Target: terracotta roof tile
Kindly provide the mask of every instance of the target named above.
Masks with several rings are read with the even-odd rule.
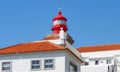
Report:
[[[50,40],[59,39],[54,36],[49,36],[51,37],[46,37],[43,39],[41,40]]]
[[[44,38],[41,40],[53,40],[58,39],[58,36],[53,34],[49,35],[48,35]]]
[[[110,44],[108,45],[95,46],[89,46],[77,48],[78,51],[81,52],[92,52],[101,51],[114,50],[120,50],[120,44]]]
[[[49,51],[60,50],[64,50],[64,47],[51,43],[46,41],[47,42],[35,42],[25,43],[19,44],[12,46],[11,46],[4,48],[0,49],[0,54],[6,54],[19,53],[33,52]]]

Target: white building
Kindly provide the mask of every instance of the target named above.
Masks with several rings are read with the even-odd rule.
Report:
[[[81,65],[81,72],[89,72],[87,71],[92,72],[120,72],[120,64],[119,66],[120,62],[120,44],[110,44],[112,45],[107,45],[95,46],[91,46],[81,47],[77,49],[80,53],[81,51],[81,53],[84,58],[86,62],[82,67]]]
[[[65,32],[68,30],[66,24],[67,19],[61,15],[61,11],[59,11],[57,16],[54,18],[53,19],[53,26],[52,28],[53,34],[47,36],[43,39],[40,41],[36,41],[24,43],[19,44],[7,47],[0,49],[0,72],[80,72],[80,67],[81,65],[84,61],[83,57],[81,56],[77,50],[72,47],[72,43],[74,42],[70,36]]]
[[[74,41],[71,36],[67,33],[68,28],[66,24],[67,20],[68,19],[63,16],[62,15],[61,11],[59,11],[57,16],[53,18],[53,25],[51,29],[53,33],[49,35],[46,36],[46,37],[39,41],[35,41],[31,42],[23,43],[7,47],[0,49],[0,72],[120,72],[120,44],[106,45],[97,46],[93,46],[81,47],[76,50],[76,49],[72,47],[72,45],[74,42]]]

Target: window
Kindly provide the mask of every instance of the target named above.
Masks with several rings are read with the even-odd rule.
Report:
[[[89,65],[89,62],[85,62],[85,65]]]
[[[77,72],[77,66],[72,63],[70,63],[70,72]]]
[[[31,61],[31,69],[33,70],[40,69],[41,68],[41,64],[40,60],[35,60]]]
[[[44,62],[44,68],[47,69],[53,69],[54,67],[54,59],[45,59]]]
[[[11,70],[11,62],[3,62],[2,65],[2,71],[7,71]]]
[[[95,65],[98,65],[99,61],[97,59],[95,62]]]
[[[107,60],[107,64],[111,64],[111,60]]]
[[[63,20],[56,20],[52,23],[55,25],[56,24],[65,24],[67,23]]]

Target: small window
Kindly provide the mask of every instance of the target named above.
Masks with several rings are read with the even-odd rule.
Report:
[[[34,70],[42,68],[41,67],[41,65],[40,60],[33,60],[31,63],[31,69]]]
[[[99,61],[97,59],[95,62],[95,65],[98,65]]]
[[[53,69],[54,67],[54,59],[45,59],[44,62],[44,68],[47,69]]]
[[[89,62],[85,62],[85,65],[89,65]]]
[[[111,64],[111,60],[107,60],[107,64]]]
[[[2,65],[2,71],[7,71],[11,70],[11,62],[3,62]]]

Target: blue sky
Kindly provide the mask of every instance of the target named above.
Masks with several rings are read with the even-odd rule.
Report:
[[[83,46],[101,45],[106,44],[116,44],[120,43],[120,0],[0,0],[0,48],[6,47],[9,46],[16,44],[38,40],[40,40],[46,36],[47,34],[51,34],[52,33],[51,29],[52,23],[52,18],[56,16],[58,11],[58,8],[62,8],[62,12],[65,17],[67,17],[68,21],[67,24],[69,28],[68,33],[72,36],[75,41],[74,45],[72,45],[76,48]]]

